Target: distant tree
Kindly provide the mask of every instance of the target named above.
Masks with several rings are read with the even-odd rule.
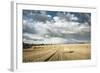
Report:
[[[23,49],[27,49],[32,47],[32,44],[24,43],[23,41]]]

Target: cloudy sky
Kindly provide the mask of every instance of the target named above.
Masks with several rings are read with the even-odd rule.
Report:
[[[43,11],[37,10],[23,10],[23,17],[22,19],[23,23],[22,21],[23,27],[23,41],[24,43],[39,44],[56,44],[71,43],[88,42],[90,42],[91,24],[91,14],[89,13],[72,12],[56,11],[47,11],[41,10]]]

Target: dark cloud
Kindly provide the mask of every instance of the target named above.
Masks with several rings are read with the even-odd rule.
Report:
[[[42,12],[41,11],[34,11],[34,10],[23,10],[23,19],[27,19],[27,20],[30,19],[36,22],[44,22],[45,23],[46,21],[50,21],[51,19],[50,17],[48,17],[48,15],[45,14],[43,14],[46,13],[46,11],[42,11]],[[44,12],[44,13],[43,12]]]
[[[71,13],[73,14],[79,19],[77,21],[81,23],[89,23],[87,24],[91,25],[91,13]]]

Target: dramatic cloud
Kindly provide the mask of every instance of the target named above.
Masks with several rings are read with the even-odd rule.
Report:
[[[91,14],[89,13],[84,13],[64,12],[50,11],[46,11],[30,10],[23,10],[23,42],[37,44],[52,44],[65,43],[69,43],[86,42],[90,42],[91,25]]]

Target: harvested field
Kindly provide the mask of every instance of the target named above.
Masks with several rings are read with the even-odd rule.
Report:
[[[38,62],[53,61],[60,61],[75,60],[82,60],[91,59],[91,49],[90,44],[61,44],[59,45],[46,45],[36,46],[32,46],[32,47],[27,49],[23,49],[23,62],[26,62],[24,63],[29,62]]]

